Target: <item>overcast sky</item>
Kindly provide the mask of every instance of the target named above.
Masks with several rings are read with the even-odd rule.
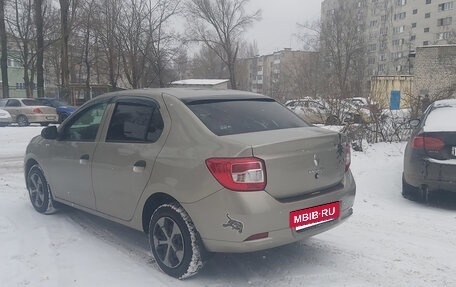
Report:
[[[291,47],[295,50],[301,48],[301,46],[293,35],[298,32],[297,23],[304,23],[307,21],[311,22],[320,18],[321,2],[324,0],[250,0],[249,7],[253,12],[256,9],[262,9],[262,20],[256,23],[246,31],[245,36],[247,41],[252,42],[256,40],[261,55],[269,54],[287,47]]]

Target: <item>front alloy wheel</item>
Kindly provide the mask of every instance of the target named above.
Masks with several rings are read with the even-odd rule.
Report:
[[[46,213],[52,210],[52,199],[49,191],[47,182],[42,170],[38,165],[34,165],[28,173],[27,178],[27,188],[29,192],[29,196],[32,204],[35,209],[36,210],[41,213]]]

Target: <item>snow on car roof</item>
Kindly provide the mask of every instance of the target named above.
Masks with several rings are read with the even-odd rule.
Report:
[[[450,99],[437,101],[433,104],[433,109],[428,115],[423,129],[425,132],[448,131],[456,131],[456,99]]]

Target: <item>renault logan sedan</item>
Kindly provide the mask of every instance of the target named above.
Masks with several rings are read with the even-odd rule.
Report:
[[[168,89],[148,89],[116,92],[100,96],[86,103],[58,127],[52,126],[45,128],[40,135],[32,139],[26,150],[25,163],[25,177],[32,205],[40,213],[51,213],[55,204],[66,204],[148,233],[152,253],[159,267],[168,274],[177,278],[186,278],[196,273],[202,267],[208,252],[249,252],[288,244],[333,228],[351,215],[355,194],[355,183],[350,170],[350,148],[343,134],[311,126],[280,104],[267,96],[232,90]]]

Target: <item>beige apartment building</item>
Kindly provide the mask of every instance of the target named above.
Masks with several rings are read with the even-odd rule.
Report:
[[[287,99],[294,99],[306,97],[317,97],[317,74],[312,70],[316,67],[318,59],[318,52],[296,51],[286,47],[285,49],[266,55],[257,56],[245,59],[241,59],[238,65],[243,74],[241,78],[246,79],[241,84],[240,88],[246,90],[270,96],[284,103]]]
[[[352,3],[359,23],[358,29],[363,36],[366,45],[366,61],[367,67],[366,72],[367,76],[398,75],[409,75],[414,73],[414,59],[417,47],[456,43],[456,1],[444,0],[324,0],[322,4],[321,17],[323,22],[339,7],[341,2]]]

